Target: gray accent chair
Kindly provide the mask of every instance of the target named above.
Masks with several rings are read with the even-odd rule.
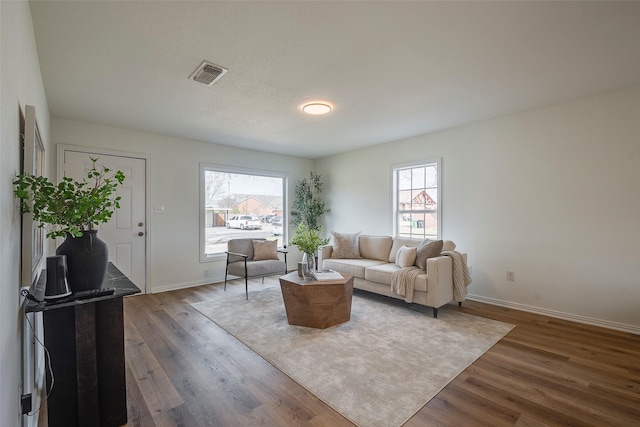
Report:
[[[226,292],[227,276],[231,275],[245,278],[246,299],[248,300],[248,278],[261,277],[264,284],[264,277],[277,274],[286,274],[287,270],[286,256],[288,251],[285,249],[278,249],[278,252],[284,254],[284,261],[278,260],[264,260],[254,261],[253,241],[258,240],[265,241],[265,238],[243,238],[229,240],[226,253],[227,257],[224,288]]]

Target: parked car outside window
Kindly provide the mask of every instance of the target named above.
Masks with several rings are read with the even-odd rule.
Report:
[[[271,224],[272,230],[272,234],[277,236],[283,234],[283,227],[282,218],[280,217],[275,217],[274,219],[273,217]]]
[[[226,228],[238,228],[242,230],[247,229],[260,229],[262,228],[260,220],[256,219],[250,215],[235,215],[226,221]]]

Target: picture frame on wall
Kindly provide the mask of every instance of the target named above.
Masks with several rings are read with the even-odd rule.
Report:
[[[37,222],[34,221],[31,213],[24,213],[22,216],[22,247],[21,286],[31,286],[36,280],[38,276],[38,272],[43,268],[43,261],[45,238],[45,230],[39,227]],[[23,168],[22,173],[38,176],[44,176],[45,170],[45,151],[36,117],[35,107],[30,105],[26,105],[24,115],[24,147]]]

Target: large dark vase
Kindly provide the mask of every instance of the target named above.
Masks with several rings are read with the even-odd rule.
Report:
[[[56,255],[66,255],[67,260],[68,278],[68,282],[71,289],[74,292],[100,288],[106,275],[108,260],[108,248],[105,242],[98,238],[96,230],[83,232],[83,236],[75,238],[68,234],[66,239],[56,250]]]

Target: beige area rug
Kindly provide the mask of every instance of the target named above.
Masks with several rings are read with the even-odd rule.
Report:
[[[454,378],[511,330],[513,325],[458,312],[454,306],[441,308],[437,320],[432,317],[430,308],[413,305],[361,291],[354,292],[350,322],[323,330],[288,325],[281,292],[276,278],[267,278],[262,285],[258,279],[249,283],[249,301],[244,298],[244,281],[235,281],[218,300],[194,303],[193,307],[347,418],[359,426],[401,426]]]

